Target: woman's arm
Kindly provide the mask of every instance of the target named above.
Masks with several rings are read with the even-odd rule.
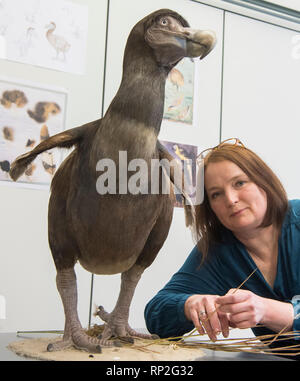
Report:
[[[147,328],[150,333],[154,333],[158,335],[162,338],[177,337],[189,332],[194,328],[193,323],[187,319],[184,314],[184,305],[186,300],[190,295],[183,292],[178,292],[169,288],[164,288],[155,295],[154,298],[149,301],[145,308],[144,315]]]

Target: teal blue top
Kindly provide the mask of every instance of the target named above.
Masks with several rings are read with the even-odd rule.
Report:
[[[201,255],[196,246],[192,251],[181,268],[146,306],[145,311],[145,317],[147,328],[151,333],[155,333],[162,337],[170,337],[181,336],[194,328],[193,323],[186,318],[184,312],[184,305],[187,298],[195,294],[225,295],[229,289],[238,287],[251,273],[257,266],[242,243],[228,230],[224,228],[222,243],[216,245],[210,249],[208,259],[200,266]],[[300,200],[291,200],[289,204],[289,209],[285,217],[279,240],[278,253],[277,273],[273,288],[267,283],[262,274],[258,269],[242,287],[260,296],[286,302],[291,302],[294,307],[294,319],[293,330],[300,330],[300,319],[296,315],[300,313]],[[264,327],[251,328],[255,335],[274,334],[270,330]]]

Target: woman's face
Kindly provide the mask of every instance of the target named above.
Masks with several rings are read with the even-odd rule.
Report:
[[[265,192],[249,179],[247,175],[234,163],[228,160],[214,163],[209,163],[205,172],[205,187],[211,207],[221,223],[227,228],[236,233],[250,232],[261,224],[264,218],[267,208],[267,197]]]

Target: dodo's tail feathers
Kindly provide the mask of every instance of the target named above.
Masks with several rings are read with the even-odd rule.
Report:
[[[31,151],[21,155],[15,159],[15,160],[11,165],[9,173],[11,178],[15,181],[24,173],[28,165],[41,153],[56,147],[59,148],[70,148],[80,142],[84,136],[86,129],[92,124],[90,123],[85,125],[62,132],[51,137],[43,141],[39,144]]]

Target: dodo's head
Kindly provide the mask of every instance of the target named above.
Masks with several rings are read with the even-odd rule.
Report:
[[[170,69],[178,63],[183,57],[199,57],[202,59],[214,48],[216,41],[215,32],[198,30],[190,28],[188,23],[180,14],[168,9],[161,9],[150,14],[137,23],[132,30],[128,38],[125,56],[129,49],[134,50],[135,54],[131,51],[131,59],[135,56],[148,54],[152,55],[159,66],[163,66]]]

